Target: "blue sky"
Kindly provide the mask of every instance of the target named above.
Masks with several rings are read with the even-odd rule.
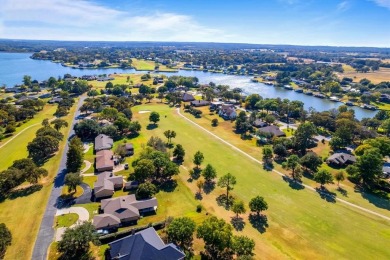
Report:
[[[1,0],[2,4],[0,11],[0,38],[25,39],[133,41],[191,41],[255,43],[266,44],[327,45],[344,46],[367,46],[390,47],[390,0],[226,0],[62,0]]]

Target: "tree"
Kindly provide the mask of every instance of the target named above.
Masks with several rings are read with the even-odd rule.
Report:
[[[99,241],[94,226],[89,222],[84,222],[83,224],[75,226],[76,227],[66,229],[61,239],[58,243],[57,248],[58,252],[62,253],[62,259],[85,259],[89,252],[91,242],[96,245],[99,245]]]
[[[306,154],[306,149],[309,148],[312,142],[312,136],[316,134],[317,133],[316,128],[311,122],[308,122],[300,124],[294,134],[295,139],[295,143],[297,150],[299,150],[302,154]]]
[[[257,197],[252,198],[249,203],[249,207],[251,211],[252,212],[256,212],[259,217],[260,213],[260,212],[268,209],[268,205],[264,198],[260,196],[255,196]]]
[[[168,143],[171,143],[172,138],[175,138],[176,136],[176,132],[173,130],[166,130],[164,133],[165,137],[168,139]]]
[[[377,138],[367,140],[365,143],[370,145],[375,148],[379,149],[379,152],[384,156],[389,155],[390,153],[390,138],[384,137],[375,137]]]
[[[236,183],[236,177],[230,173],[227,173],[227,174],[221,177],[218,182],[218,186],[222,188],[226,188],[226,205],[228,209],[229,207],[229,191],[233,190],[234,186]]]
[[[333,181],[333,176],[328,170],[322,169],[320,170],[314,174],[313,180],[317,182],[318,183],[320,183],[322,189],[325,184],[332,183]]]
[[[232,246],[233,250],[237,256],[238,258],[236,259],[241,259],[246,256],[248,257],[253,255],[253,251],[255,246],[255,244],[254,240],[249,238],[245,236],[234,236]]]
[[[50,136],[59,140],[59,141],[63,139],[63,134],[57,131],[49,126],[50,127],[43,127],[37,130],[36,135],[37,137],[42,136]]]
[[[156,126],[156,123],[160,121],[160,116],[158,112],[153,111],[153,113],[152,111],[149,117],[149,121],[154,123]]]
[[[390,136],[390,119],[386,119],[381,125],[381,127],[386,135],[389,136]]]
[[[131,121],[125,117],[121,116],[119,116],[114,122],[114,124],[121,133],[122,135],[124,134],[126,130],[128,130],[131,124]]]
[[[7,247],[11,245],[12,241],[12,235],[10,231],[4,223],[0,223],[0,259],[3,259],[6,252]]]
[[[300,159],[300,164],[307,169],[311,170],[312,172],[316,172],[318,168],[322,163],[322,159],[313,152],[309,152],[302,157]]]
[[[287,149],[286,148],[283,144],[275,144],[273,148],[273,152],[278,156],[282,158],[286,157],[288,153]]]
[[[61,128],[65,127],[68,127],[68,123],[64,120],[60,119],[56,119],[54,120],[50,123],[54,126],[54,130],[55,128],[58,132]]]
[[[135,180],[140,181],[138,182],[143,182],[147,179],[151,177],[156,171],[156,169],[154,165],[152,160],[148,159],[142,159],[138,161],[134,168],[134,176]]]
[[[203,179],[198,179],[196,185],[199,190],[198,193],[200,194],[202,193],[202,189],[203,189],[205,183]]]
[[[226,223],[223,219],[219,219],[214,216],[212,216],[203,221],[201,225],[198,226],[197,231],[197,238],[202,238],[205,244],[206,253],[209,254],[212,259],[220,259],[219,255],[223,253],[225,250],[229,248],[231,244],[232,230],[232,226]]]
[[[296,168],[299,164],[299,158],[298,156],[294,154],[295,155],[290,155],[287,159],[287,161],[283,163],[282,167],[288,170],[292,170],[292,175],[296,174],[295,173],[295,170]]]
[[[77,136],[79,137],[83,140],[89,140],[93,139],[98,135],[99,135],[101,128],[98,123],[94,120],[86,119],[87,120],[83,120],[75,125],[74,130]]]
[[[272,163],[273,153],[272,148],[269,146],[265,146],[262,151],[263,153],[263,161],[266,165]]]
[[[41,162],[47,158],[55,152],[58,151],[59,145],[59,140],[51,136],[39,136],[35,138],[34,138],[32,142],[28,143],[27,150],[28,148],[29,156],[36,162]]]
[[[101,113],[101,117],[108,120],[108,121],[113,122],[118,118],[118,114],[119,114],[118,110],[115,108],[109,107],[107,107],[103,109]]]
[[[73,137],[70,142],[69,147],[67,154],[67,159],[66,163],[67,171],[70,172],[79,172],[83,164],[84,158],[84,150],[83,145],[81,141],[78,137]]]
[[[77,190],[77,186],[81,185],[83,180],[83,176],[78,173],[69,173],[65,175],[65,180],[64,184],[68,187],[68,191],[69,193],[73,191],[76,192]]]
[[[210,183],[211,182],[217,177],[217,173],[215,168],[210,164],[207,164],[205,168],[204,168],[202,172],[202,176],[205,178],[206,182]]]
[[[340,149],[345,145],[343,141],[340,137],[336,136],[333,136],[329,143],[329,144],[333,151],[336,151]]]
[[[340,187],[340,181],[343,181],[345,179],[345,175],[343,171],[338,171],[335,175],[335,180],[338,181],[338,187]]]
[[[181,144],[177,144],[173,151],[173,156],[175,156],[177,161],[182,162],[184,160],[185,152],[185,151],[182,145]]]
[[[131,121],[128,129],[130,133],[131,132],[133,134],[138,134],[141,130],[142,127],[141,126],[139,122],[137,121],[133,121],[132,123]]]
[[[214,127],[218,126],[219,123],[217,118],[216,118],[212,119],[211,123],[212,121],[212,126]]]
[[[31,76],[27,75],[24,75],[23,78],[23,84],[28,87],[30,87],[32,84],[32,80]]]
[[[187,217],[183,217],[179,218],[175,218],[169,225],[167,229],[167,233],[169,242],[175,243],[177,245],[181,248],[183,249],[187,249],[187,250],[191,247],[193,239],[193,235],[195,231],[196,226],[195,222],[191,219]]]
[[[359,176],[362,180],[364,184],[376,183],[379,180],[383,173],[382,171],[383,163],[383,159],[382,155],[379,150],[380,149],[374,148],[365,151],[364,154],[357,159],[356,167],[358,168]]]
[[[50,124],[48,119],[46,118],[42,121],[41,125],[44,127],[50,127]]]
[[[22,171],[22,175],[21,178],[17,177],[16,180],[16,184],[20,185],[19,181],[24,181],[26,180],[31,183],[34,184],[38,183],[39,178],[43,176],[47,176],[48,175],[48,171],[46,169],[37,167],[33,160],[29,158],[25,158],[23,159],[15,160],[12,165],[12,168],[14,168]]]
[[[241,111],[238,115],[236,119],[235,125],[236,131],[242,133],[246,133],[249,129],[250,131],[251,126],[249,122],[247,121],[246,114],[244,111]]]
[[[199,168],[202,163],[204,159],[203,153],[202,153],[199,151],[197,151],[194,155],[193,163],[195,164],[198,169],[199,169]]]
[[[157,187],[153,184],[149,182],[146,182],[139,185],[136,191],[136,196],[138,200],[143,199],[149,199],[154,196],[157,192]]]
[[[238,218],[240,213],[241,214],[242,214],[246,212],[246,209],[243,201],[239,200],[235,200],[237,201],[234,201],[232,207],[232,211],[236,214],[236,218]]]

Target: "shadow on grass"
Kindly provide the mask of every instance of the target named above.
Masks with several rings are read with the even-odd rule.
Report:
[[[127,138],[132,139],[137,138],[140,134],[137,132],[133,133],[129,134],[128,133]]]
[[[287,176],[284,176],[282,177],[284,181],[288,183],[291,188],[295,190],[302,190],[306,188],[300,183],[301,182],[296,181],[291,178]]]
[[[197,180],[200,176],[202,171],[201,168],[195,167],[191,170],[190,171],[190,175],[193,180]]]
[[[203,188],[204,192],[207,194],[211,193],[215,188],[215,182],[213,181],[206,181]]]
[[[39,184],[35,184],[28,187],[15,190],[11,191],[8,195],[7,198],[12,200],[16,199],[20,197],[25,197],[30,195],[36,192],[41,190],[43,186]]]
[[[264,163],[263,165],[263,169],[267,171],[272,171],[274,169],[274,165],[271,163]]]
[[[355,191],[360,193],[363,198],[367,200],[372,204],[379,208],[390,210],[390,199],[389,199],[381,194],[377,195],[372,193],[366,189],[365,189],[362,187],[357,187],[356,186]]]
[[[216,199],[218,206],[221,206],[225,208],[225,209],[229,209],[232,205],[234,200],[234,197],[233,196],[229,196],[229,199],[227,200],[226,194],[223,194],[219,195]]]
[[[242,231],[244,228],[246,223],[244,221],[242,217],[238,216],[239,217],[235,216],[231,218],[231,223],[233,227],[236,231]]]
[[[267,216],[259,214],[260,215],[254,214],[250,214],[249,217],[249,222],[251,223],[252,227],[259,231],[261,233],[263,233],[267,231],[265,230],[269,227],[268,222]]]
[[[331,203],[335,203],[336,201],[336,193],[331,192],[324,187],[319,187],[315,188],[316,192],[319,193],[320,197],[326,201]]]
[[[176,180],[169,180],[167,181],[166,181],[159,186],[159,189],[165,192],[173,192],[176,188],[178,185]]]
[[[195,198],[197,200],[202,200],[203,198],[202,194],[198,191],[197,193],[196,191]]]
[[[338,186],[337,191],[339,191],[342,196],[347,197],[348,197],[348,191],[342,188],[343,187],[339,187]]]
[[[148,124],[146,128],[148,130],[152,130],[157,128],[158,126],[158,124]]]

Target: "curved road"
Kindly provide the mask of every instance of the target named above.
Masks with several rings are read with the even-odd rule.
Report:
[[[55,234],[54,225],[54,218],[58,208],[62,208],[60,202],[58,199],[62,192],[62,188],[64,184],[64,178],[66,171],[66,156],[68,149],[68,144],[67,142],[63,151],[58,173],[54,180],[54,184],[46,208],[35,243],[32,256],[32,260],[47,260],[47,255],[48,249],[53,240]],[[80,97],[77,105],[77,109],[73,119],[67,139],[74,134],[73,128],[75,124],[80,113],[79,109],[83,103],[86,97]]]
[[[181,108],[177,108],[177,113],[186,120],[217,139],[225,144],[229,146],[233,149],[239,152],[247,157],[252,160],[262,165],[264,163],[259,160],[246,153],[235,146],[226,141],[203,127],[181,114],[180,109]],[[381,214],[363,207],[357,205],[336,197],[334,199],[349,206],[353,207],[360,210],[371,214],[386,220],[390,221],[390,217]],[[316,189],[308,185],[302,183],[300,184],[309,190],[317,192]],[[290,178],[290,177],[278,171],[273,169],[272,171],[283,177],[285,177]],[[328,194],[324,193],[322,193],[322,195],[329,196]]]

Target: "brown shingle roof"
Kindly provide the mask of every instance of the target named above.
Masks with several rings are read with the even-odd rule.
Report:
[[[96,168],[99,172],[99,169],[104,169],[109,168],[113,169],[114,165],[113,156],[113,152],[109,150],[101,150],[96,153]]]
[[[113,227],[117,227],[119,226],[121,222],[119,218],[113,215],[109,214],[100,214],[93,217],[93,225],[94,225],[96,229],[108,228]]]

